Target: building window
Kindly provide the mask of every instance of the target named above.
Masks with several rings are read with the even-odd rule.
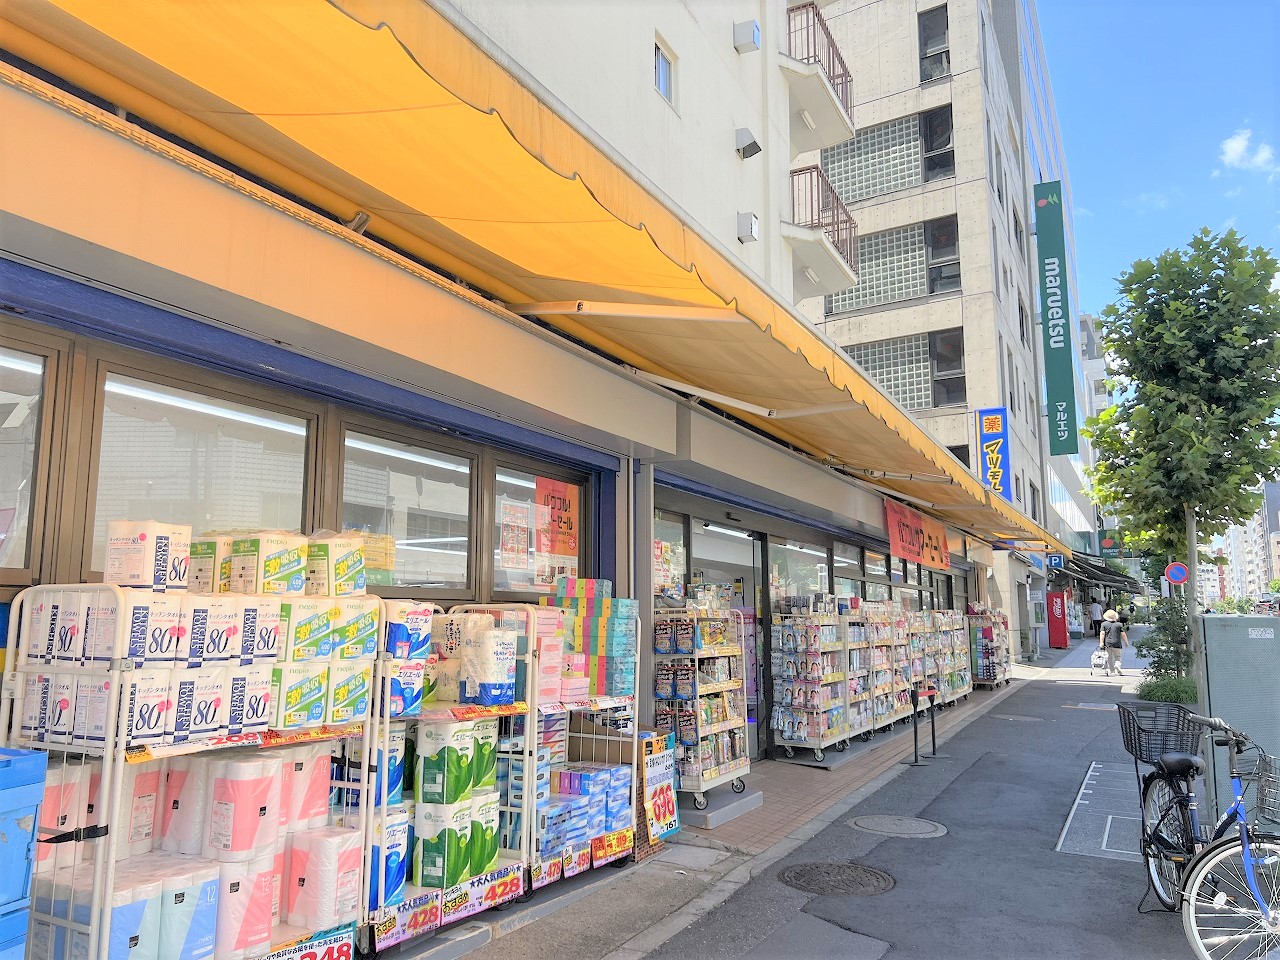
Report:
[[[1034,397],[1031,391],[1027,390],[1027,414],[1033,436],[1038,436],[1038,412]]]
[[[1017,387],[1016,372],[1013,355],[1011,348],[1006,348],[1006,361],[1007,367],[1006,380],[1009,402],[1009,412],[1012,416],[1016,410],[1016,399],[1015,401]]]
[[[847,204],[871,197],[918,185],[921,181],[921,160],[920,155],[921,119],[913,115],[859,130],[855,138],[821,151],[821,165],[841,199]]]
[[[1025,345],[1029,345],[1029,317],[1025,302],[1021,296],[1019,296],[1018,306],[1019,330],[1021,342]]]
[[[849,346],[845,350],[885,391],[907,410],[927,409],[933,405],[932,369],[929,337],[926,333],[911,336]]]
[[[663,48],[661,44],[655,43],[654,61],[655,65],[655,86],[659,93],[670,103],[674,104],[674,73],[672,57]]]
[[[928,293],[926,264],[925,229],[920,223],[860,236],[859,241],[860,278],[858,286],[827,296],[824,310],[828,316],[860,308],[921,297]]]
[[[939,407],[966,403],[966,397],[963,328],[956,328],[950,330],[938,331],[930,334],[930,344],[933,406]]]
[[[20,570],[28,568],[31,549],[31,521],[38,455],[41,443],[42,401],[47,363],[43,356],[0,347],[0,449],[5,450],[0,462],[0,567]]]
[[[1034,483],[1028,482],[1028,495],[1030,515],[1032,520],[1040,523],[1039,490]]]
[[[947,7],[943,5],[919,14],[920,67],[921,83],[950,75]]]
[[[928,292],[932,294],[961,289],[961,279],[958,242],[958,224],[956,215],[926,222],[925,235],[928,269]]]
[[[953,147],[952,108],[949,104],[921,115],[922,164],[923,178],[925,182],[952,176],[956,173]]]
[[[1025,246],[1024,233],[1021,219],[1016,211],[1011,209],[1015,243],[1018,248],[1021,257],[1025,260],[1026,251]]]
[[[495,592],[552,593],[558,576],[578,577],[585,542],[582,505],[584,488],[581,484],[499,465],[496,470],[496,485],[494,497],[494,535],[493,576]]]
[[[967,467],[971,467],[970,460],[970,449],[968,444],[960,444],[962,445],[951,446],[947,448],[949,452]]]
[[[1022,479],[1020,475],[1015,475],[1014,480],[1014,486],[1015,498],[1020,504],[1022,501]]]

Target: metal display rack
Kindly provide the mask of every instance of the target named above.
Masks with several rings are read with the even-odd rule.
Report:
[[[50,755],[51,769],[78,770],[87,789],[73,793],[66,830],[40,825],[39,836],[56,842],[43,844],[31,912],[31,936],[42,960],[107,960],[112,950],[112,897],[131,842],[138,840],[143,820],[147,842],[158,832],[165,759],[236,748],[267,749],[320,741],[343,741],[345,752],[369,762],[370,741],[366,723],[314,727],[288,733],[271,731],[219,736],[185,744],[143,743],[144,712],[130,703],[134,665],[129,656],[130,623],[123,613],[131,591],[108,584],[39,585],[20,592],[12,603],[7,646],[9,657],[0,692],[0,736],[6,746],[40,750]],[[350,949],[355,922],[324,930],[305,930],[283,924],[274,925],[265,958],[284,958],[306,943]],[[99,659],[76,657],[59,642],[69,636],[55,618],[48,621],[49,636],[32,635],[33,609],[75,610],[78,624],[96,624],[100,635],[92,639]],[[96,719],[62,729],[60,718],[68,710],[68,698],[53,702],[44,681],[59,675],[73,677],[76,691],[101,694]],[[136,805],[122,793],[130,768],[155,767],[137,772],[158,774],[154,805]],[[357,801],[361,786],[331,779],[330,786],[349,790],[341,816],[356,829],[363,830],[369,804]],[[360,871],[360,903],[367,902],[368,869]],[[213,863],[192,855],[192,863]]]
[[[821,613],[775,614],[771,630],[776,709],[772,721],[774,730],[779,732],[784,758],[794,758],[796,748],[812,749],[815,762],[823,762],[828,746],[843,752],[854,732],[849,722],[849,657],[847,635],[842,635],[836,615]]]
[[[1011,653],[1009,645],[1009,625],[1007,616],[1003,611],[972,607],[966,617],[970,646],[972,677],[972,686],[994,689],[1009,682],[1011,666]]]
[[[933,615],[937,641],[936,663],[938,703],[949,706],[962,698],[967,700],[972,688],[972,672],[968,634],[965,628],[963,615],[956,611],[935,611]]]
[[[671,729],[684,756],[678,761],[678,791],[693,794],[695,809],[707,808],[706,791],[728,782],[735,793],[745,792],[743,777],[749,770],[750,760],[747,745],[747,719],[744,687],[745,669],[746,620],[740,611],[709,612],[702,610],[677,611],[655,610],[655,631],[672,631],[671,650],[655,650],[660,672],[671,672],[672,686],[660,691],[656,726]],[[677,643],[674,637],[683,628],[682,639]]]

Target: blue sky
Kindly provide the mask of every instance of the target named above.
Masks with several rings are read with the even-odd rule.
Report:
[[[1154,256],[1169,247],[1183,245],[1201,225],[1218,231],[1233,226],[1251,243],[1280,249],[1280,1],[1263,0],[1038,0],[1037,5],[1074,199],[1080,310],[1096,312],[1115,298],[1114,278],[1135,259]]]

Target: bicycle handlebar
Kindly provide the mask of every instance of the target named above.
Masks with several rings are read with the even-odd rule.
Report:
[[[1194,714],[1189,714],[1188,717],[1191,721],[1217,731],[1227,733],[1235,733],[1223,720],[1216,718],[1202,716]]]

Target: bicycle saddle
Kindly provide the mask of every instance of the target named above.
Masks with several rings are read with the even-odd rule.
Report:
[[[1162,771],[1172,777],[1191,777],[1198,776],[1203,773],[1205,765],[1203,759],[1199,756],[1194,754],[1178,752],[1171,752],[1160,755],[1159,766]]]

